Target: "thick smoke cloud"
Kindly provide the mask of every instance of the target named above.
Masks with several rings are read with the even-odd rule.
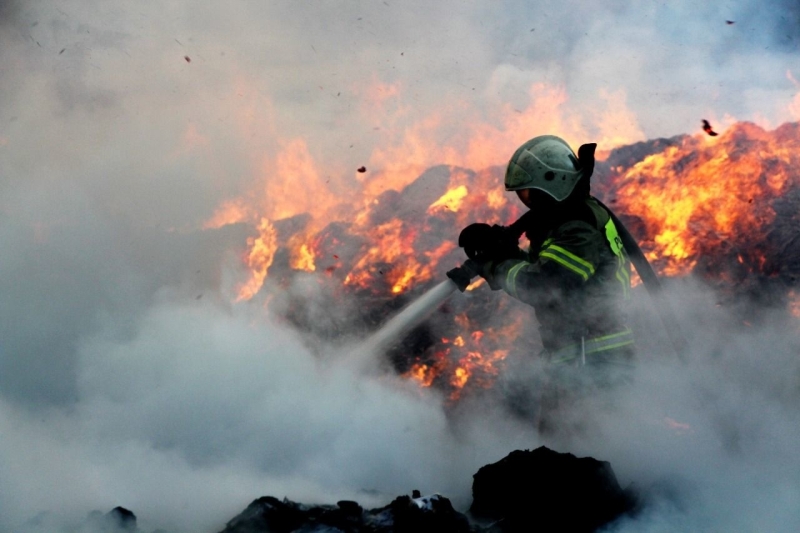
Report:
[[[713,531],[765,529],[792,532],[800,523],[800,466],[794,452],[800,418],[800,397],[796,392],[800,368],[796,355],[799,347],[797,320],[788,320],[782,312],[762,310],[760,325],[743,324],[738,311],[718,306],[710,292],[701,285],[689,282],[673,290],[673,306],[680,311],[682,325],[691,347],[687,363],[681,364],[661,347],[644,344],[636,386],[610,411],[588,416],[595,421],[597,432],[582,444],[572,445],[578,449],[602,451],[623,479],[632,479],[640,490],[651,495],[653,505],[642,515],[620,525],[617,531],[659,531],[680,529]]]
[[[362,378],[347,368],[313,357],[293,332],[274,324],[263,312],[244,309],[226,312],[211,304],[196,302],[180,304],[159,301],[138,321],[133,335],[124,342],[105,332],[86,338],[78,350],[78,399],[71,409],[49,409],[32,416],[28,410],[3,402],[0,425],[5,437],[0,459],[5,469],[0,490],[4,527],[16,526],[44,509],[67,517],[79,511],[125,504],[147,521],[179,531],[217,529],[252,499],[265,492],[314,502],[346,498],[379,503],[414,488],[451,494],[467,506],[471,473],[488,460],[500,456],[510,441],[521,447],[536,442],[530,430],[495,424],[492,438],[466,426],[462,437],[473,444],[460,443],[441,409],[439,399],[396,377]],[[489,432],[489,425],[482,422],[480,430]]]
[[[781,123],[795,94],[797,10],[787,3],[734,2],[721,6],[682,2],[658,6],[619,1],[599,7],[581,2],[460,2],[238,3],[234,4],[0,1],[0,358],[0,529],[14,530],[41,511],[53,512],[53,523],[78,519],[91,509],[132,508],[147,527],[191,531],[212,530],[263,493],[323,502],[348,497],[375,504],[414,488],[445,493],[463,509],[469,502],[469,477],[481,465],[540,442],[527,421],[510,421],[488,405],[471,406],[468,417],[447,418],[438,398],[388,376],[361,376],[254,304],[232,304],[232,291],[244,274],[238,254],[253,229],[243,224],[202,231],[201,226],[224,200],[243,197],[272,206],[284,198],[257,199],[270,187],[268,165],[294,139],[301,138],[331,189],[308,188],[302,173],[285,176],[287,195],[349,195],[358,183],[352,172],[377,150],[398,143],[406,129],[434,115],[445,117],[429,141],[446,144],[475,125],[458,121],[460,110],[499,129],[500,110],[528,108],[534,83],[562,88],[566,99],[561,108],[589,137],[606,128],[639,139],[694,131],[701,118]],[[646,518],[654,525],[734,526],[765,516],[777,518],[772,531],[797,522],[799,470],[791,452],[798,424],[796,325],[775,321],[735,335],[716,334],[730,317],[707,318],[711,300],[695,299],[680,306],[692,310],[698,361],[684,368],[645,356],[638,385],[611,413],[597,413],[590,438],[551,443],[611,461],[623,483],[656,484],[673,475],[677,494]],[[314,298],[313,285],[292,287],[301,297]],[[760,501],[753,516],[746,511],[749,496]],[[494,162],[501,163],[516,146],[510,145]]]

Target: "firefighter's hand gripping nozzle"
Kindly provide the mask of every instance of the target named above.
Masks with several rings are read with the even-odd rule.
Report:
[[[497,225],[490,226],[484,223],[475,223],[466,227],[459,235],[458,245],[463,248],[469,259],[462,265],[448,272],[447,276],[454,281],[459,289],[464,292],[473,278],[479,275],[485,277],[487,268],[493,262],[502,261],[519,255],[520,251],[518,245],[519,236],[510,232],[508,228]]]
[[[479,275],[479,266],[473,259],[468,259],[460,266],[450,270],[446,274],[456,285],[461,292],[464,292],[470,284],[472,279]]]
[[[507,227],[496,225],[491,226],[485,223],[473,223],[462,230],[459,236],[458,245],[464,249],[467,256],[478,263],[484,263],[490,261],[500,261],[514,257],[520,253],[518,245],[519,235],[514,235]]]

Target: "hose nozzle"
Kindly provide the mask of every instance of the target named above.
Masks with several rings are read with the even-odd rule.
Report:
[[[478,264],[473,260],[469,259],[460,266],[450,270],[446,274],[456,285],[461,292],[464,292],[470,284],[472,279],[478,276]]]

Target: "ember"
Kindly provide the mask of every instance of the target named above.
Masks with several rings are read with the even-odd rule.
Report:
[[[719,134],[715,132],[710,124],[707,120],[703,119],[702,121],[703,129],[709,136],[716,136]]]

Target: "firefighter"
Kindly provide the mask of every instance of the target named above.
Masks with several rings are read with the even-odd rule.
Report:
[[[595,144],[582,145],[577,156],[565,141],[555,136],[545,135],[530,139],[513,154],[505,173],[505,189],[514,192],[529,211],[510,227],[471,224],[461,232],[459,243],[466,251],[473,269],[486,280],[493,291],[501,289],[535,309],[550,380],[549,396],[541,401],[552,409],[566,389],[594,387],[607,388],[630,380],[633,358],[634,335],[625,320],[624,302],[629,299],[631,265],[616,228],[607,210],[590,195],[590,179],[594,166]],[[523,231],[531,244],[527,251],[519,250],[518,241]]]

